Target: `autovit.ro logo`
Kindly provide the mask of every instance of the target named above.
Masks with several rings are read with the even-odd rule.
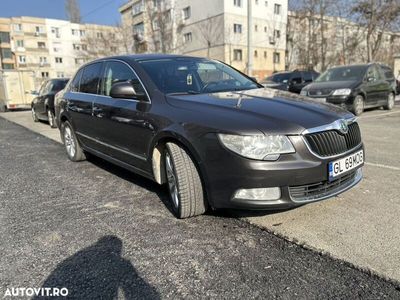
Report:
[[[46,297],[67,297],[68,295],[68,289],[66,288],[47,287],[35,288],[29,288],[19,287],[17,288],[7,288],[4,294],[3,298],[10,297],[31,297],[35,296]]]

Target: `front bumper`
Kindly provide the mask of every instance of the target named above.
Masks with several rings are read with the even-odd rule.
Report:
[[[196,146],[202,157],[200,166],[204,180],[208,199],[213,208],[266,209],[285,209],[329,198],[344,192],[357,184],[362,178],[361,168],[352,173],[345,174],[342,178],[346,176],[351,177],[341,182],[335,181],[328,183],[328,165],[330,161],[336,160],[349,154],[349,153],[333,158],[321,159],[310,152],[301,136],[291,136],[290,138],[297,152],[292,154],[283,155],[276,161],[259,161],[243,158],[227,150],[220,144],[215,135],[209,134],[205,139],[201,139],[202,143]],[[269,201],[248,199],[237,199],[233,197],[239,189],[269,188],[279,187],[281,191],[281,199]],[[351,150],[355,152],[364,148],[362,144]],[[309,190],[314,192],[308,194]]]
[[[328,103],[336,105],[342,108],[347,110],[351,110],[353,107],[354,96],[353,95],[345,96],[335,96],[329,95],[331,96],[323,97],[326,101],[326,103]],[[307,96],[318,101],[318,99],[321,99],[322,97],[323,96],[318,97],[314,96]]]

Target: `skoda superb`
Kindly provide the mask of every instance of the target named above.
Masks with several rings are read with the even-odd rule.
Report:
[[[340,108],[281,91],[264,88],[250,78],[229,66],[217,61],[194,57],[159,55],[135,55],[100,59],[82,66],[56,100],[56,116],[68,157],[73,161],[81,161],[90,153],[167,186],[176,217],[184,218],[202,214],[209,208],[270,209],[280,209],[293,207],[328,198],[348,190],[361,180],[364,152],[360,129],[354,115]]]

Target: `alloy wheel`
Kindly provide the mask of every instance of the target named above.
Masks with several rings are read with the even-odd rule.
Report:
[[[178,209],[179,205],[179,197],[176,176],[173,163],[170,155],[167,151],[165,158],[166,170],[169,189],[169,190],[172,202],[176,209]]]
[[[388,97],[388,100],[387,107],[389,110],[393,109],[395,102],[395,98],[393,93],[390,93]]]
[[[75,155],[76,151],[76,143],[70,127],[66,126],[64,132],[64,143],[68,154],[72,159]]]
[[[355,115],[361,115],[364,110],[364,102],[363,97],[359,95],[360,96],[356,96],[356,97],[353,104],[354,106],[354,111]]]
[[[33,107],[31,108],[32,118],[35,123],[36,121],[37,123],[38,119],[35,111]]]
[[[47,111],[48,117],[48,121],[50,126],[53,127],[54,125],[54,117],[50,110]]]

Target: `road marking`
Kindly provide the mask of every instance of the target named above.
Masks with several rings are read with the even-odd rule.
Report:
[[[378,117],[389,115],[400,113],[400,111],[394,111],[396,112],[391,112],[387,113],[374,115],[364,116],[359,117],[359,119],[365,119],[369,118]]]
[[[373,163],[367,162],[364,163],[367,165],[378,167],[389,169],[393,170],[400,171],[400,168],[398,167],[391,166],[380,164]]]

